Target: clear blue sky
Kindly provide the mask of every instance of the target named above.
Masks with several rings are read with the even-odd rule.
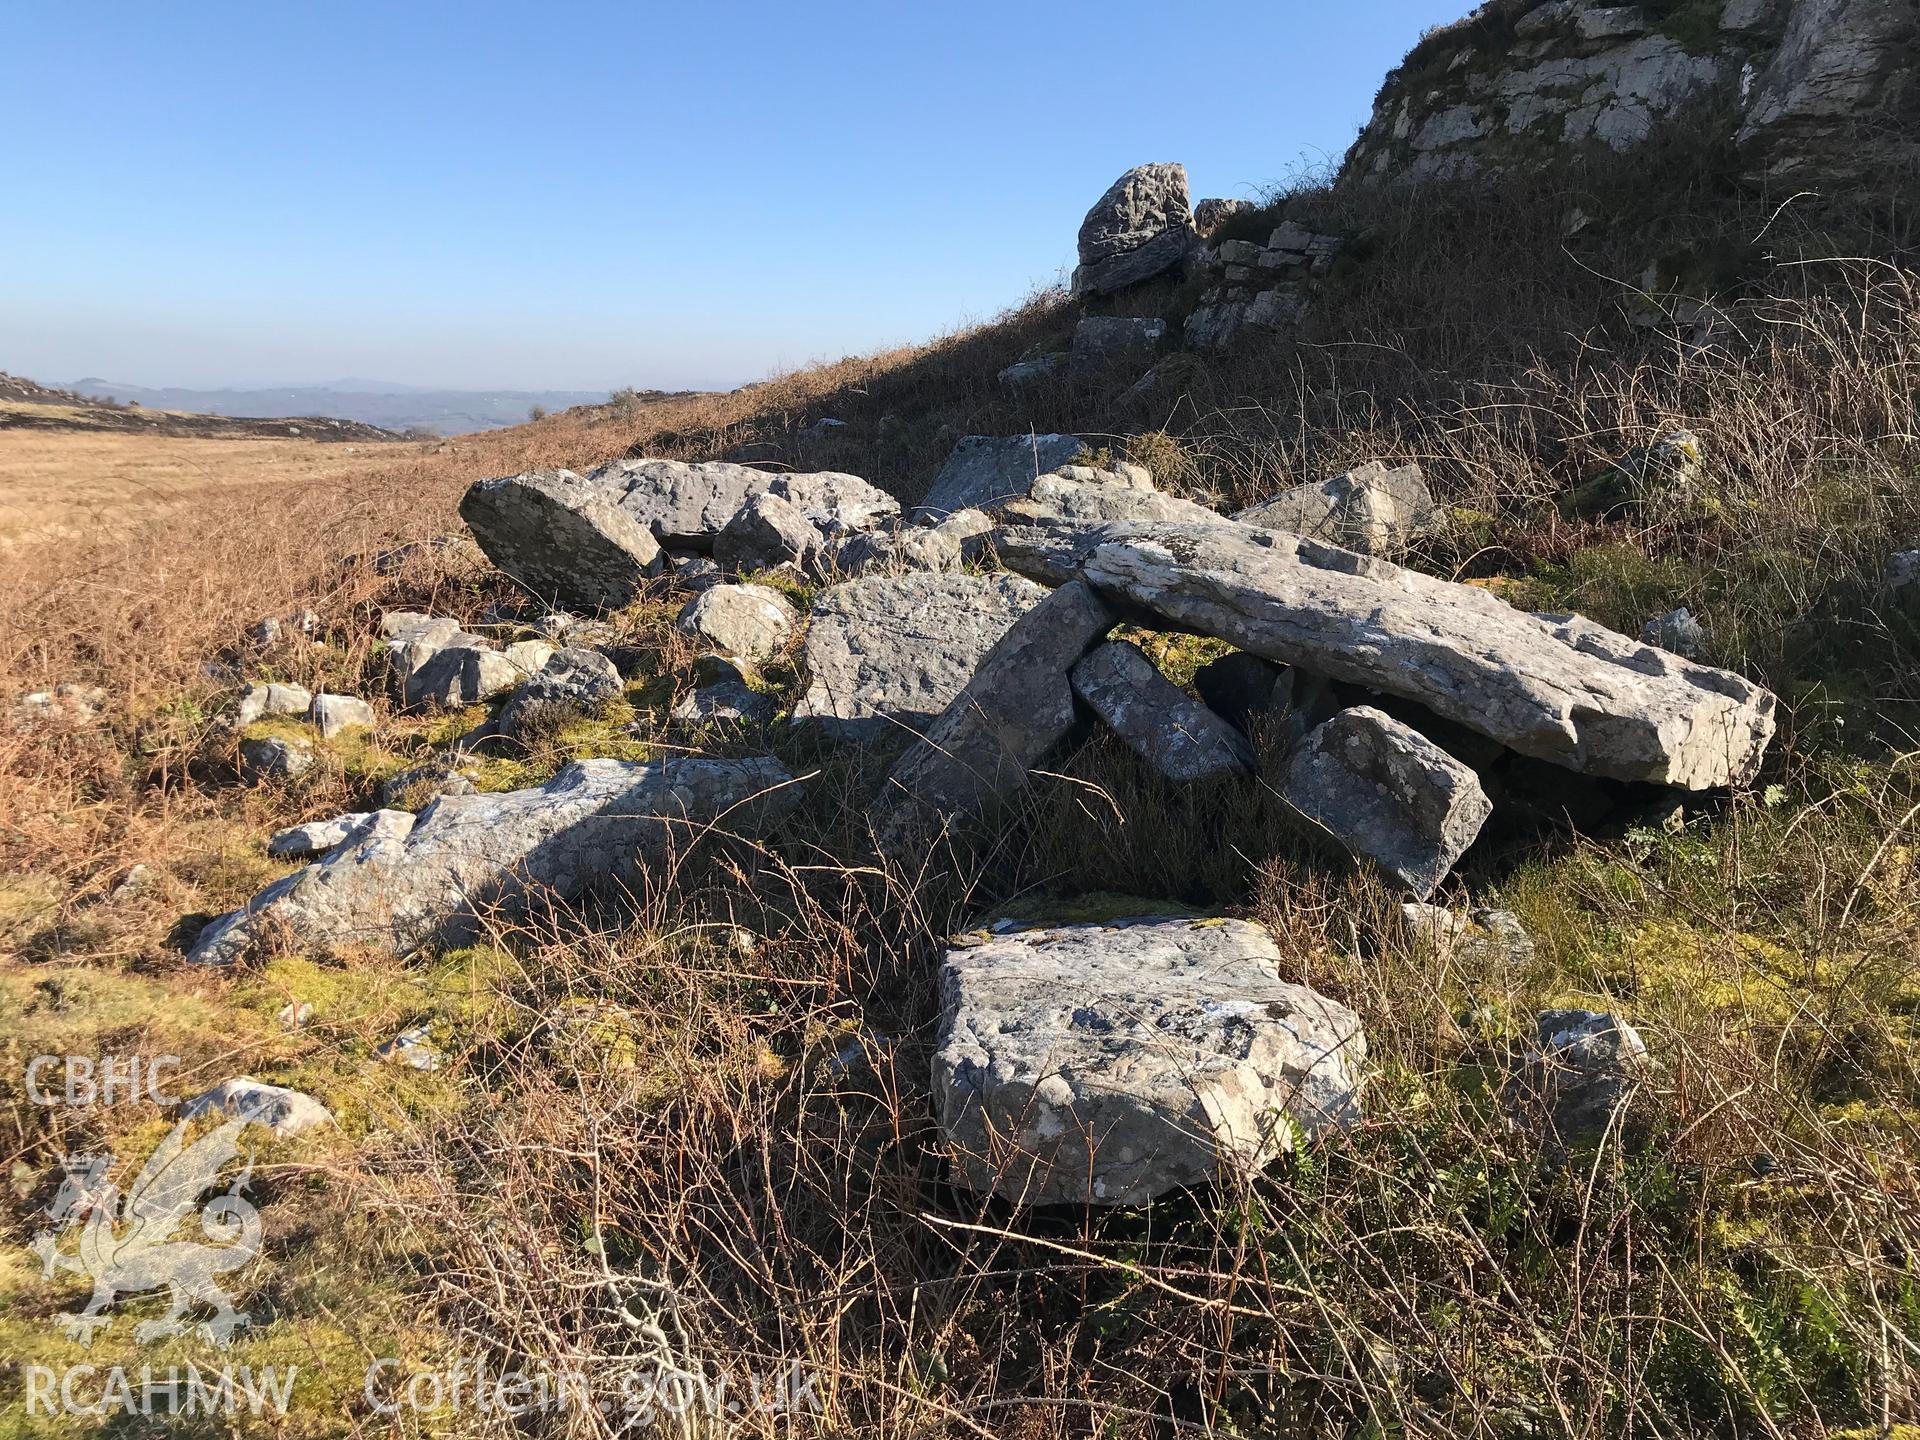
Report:
[[[312,4],[291,0],[14,6],[0,26],[0,119],[7,157],[0,186],[0,369],[53,380],[92,375],[138,384],[219,385],[363,376],[421,384],[534,388],[727,386],[806,361],[923,337],[993,313],[1064,274],[1083,212],[1124,168],[1148,160],[1185,161],[1198,197],[1243,194],[1341,154],[1382,78],[1426,26],[1464,13],[1471,0],[1370,0],[1342,5],[1110,3],[784,3]]]

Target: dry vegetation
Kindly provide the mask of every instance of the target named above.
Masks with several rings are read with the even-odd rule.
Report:
[[[1747,193],[1716,156],[1691,154],[1654,196],[1642,171],[1393,204],[1305,190],[1274,205],[1357,237],[1300,343],[1182,361],[1150,404],[1058,389],[1016,401],[994,384],[999,367],[1064,343],[1072,317],[1049,295],[982,329],[720,395],[568,412],[510,431],[381,455],[375,469],[190,494],[137,529],[25,549],[0,577],[0,651],[14,692],[80,679],[113,692],[104,724],[0,736],[0,1086],[14,1106],[10,1241],[24,1241],[66,1150],[151,1140],[166,1123],[150,1106],[82,1114],[34,1110],[17,1093],[24,1057],[45,1051],[181,1053],[181,1092],[241,1070],[315,1092],[343,1117],[340,1134],[276,1146],[258,1165],[271,1246],[245,1300],[266,1319],[235,1354],[311,1365],[316,1380],[275,1434],[617,1434],[619,1414],[370,1416],[358,1385],[369,1356],[581,1369],[606,1393],[661,1363],[732,1376],[816,1373],[817,1417],[736,1419],[739,1433],[918,1435],[1868,1435],[1920,1420],[1920,1137],[1917,624],[1878,588],[1884,554],[1920,540],[1920,296],[1910,267],[1912,238],[1901,196],[1838,215]],[[1480,848],[1456,892],[1518,911],[1539,952],[1438,963],[1393,941],[1387,893],[1302,845],[1266,788],[1166,794],[1113,744],[1089,741],[982,850],[902,875],[857,864],[857,778],[835,760],[782,831],[573,914],[539,917],[450,956],[282,955],[240,976],[186,972],[181,918],[231,907],[274,873],[261,841],[277,825],[350,807],[470,717],[397,718],[297,787],[240,788],[213,718],[231,687],[202,666],[381,693],[370,621],[382,606],[430,607],[476,623],[511,590],[455,552],[421,552],[387,575],[369,557],[449,530],[462,487],[479,476],[642,453],[851,469],[915,498],[956,436],[1032,426],[1101,437],[1189,492],[1240,501],[1369,455],[1419,459],[1455,512],[1451,535],[1418,563],[1624,627],[1683,602],[1708,624],[1711,660],[1761,677],[1782,695],[1784,732],[1753,791],[1596,837],[1516,831]],[[1019,1213],[947,1187],[924,1096],[937,939],[995,909],[1091,916],[1144,904],[1224,907],[1268,923],[1299,977],[1361,1011],[1374,1061],[1363,1128],[1250,1184],[1123,1214]],[[1664,1064],[1636,1128],[1569,1157],[1503,1120],[1492,1091],[1535,1009],[1559,1001],[1621,1009]],[[1700,493],[1670,512],[1582,514],[1567,498],[1669,424],[1696,430],[1709,455]],[[656,604],[615,619],[658,658],[621,713],[556,734],[488,779],[525,784],[573,753],[660,753],[612,727],[662,712],[677,655]],[[16,1259],[0,1273],[5,1351],[36,1358],[60,1349],[49,1317],[74,1298]],[[1698,351],[1654,318],[1673,292],[1725,305],[1737,331]],[[380,1064],[371,1049],[405,1023],[426,1023],[453,1063],[427,1076]],[[319,646],[249,652],[249,625],[309,605],[324,618]],[[315,1001],[319,1023],[291,1034],[271,1018],[290,997]],[[135,862],[155,875],[145,897],[107,898]],[[825,414],[849,423],[825,440],[802,433]],[[1571,208],[1603,220],[1563,242]]]

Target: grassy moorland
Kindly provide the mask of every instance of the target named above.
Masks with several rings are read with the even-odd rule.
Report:
[[[72,1359],[52,1317],[84,1296],[79,1280],[44,1281],[24,1246],[70,1152],[144,1153],[170,1123],[153,1105],[77,1111],[28,1105],[18,1078],[33,1054],[179,1054],[178,1094],[242,1071],[314,1093],[341,1124],[261,1151],[255,1171],[269,1251],[235,1291],[257,1320],[228,1358],[302,1366],[293,1409],[269,1434],[616,1434],[602,1414],[371,1413],[360,1386],[369,1359],[577,1368],[606,1390],[661,1361],[711,1374],[814,1374],[811,1418],[735,1417],[736,1433],[919,1435],[1877,1435],[1920,1420],[1920,1059],[1919,618],[1880,585],[1885,555],[1920,543],[1920,305],[1911,201],[1894,192],[1837,205],[1758,193],[1723,155],[1678,146],[1637,163],[1405,201],[1301,188],[1268,209],[1352,237],[1298,339],[1173,360],[1151,401],[1055,386],[1009,396],[996,372],[1067,342],[1075,312],[1048,294],[981,328],[720,394],[571,411],[513,430],[388,451],[354,472],[191,493],[141,525],[21,548],[0,573],[0,657],[11,693],[76,681],[108,689],[101,720],[0,735],[0,1087],[12,1114],[0,1355]],[[185,967],[193,927],[287,870],[263,851],[278,825],[368,805],[377,786],[480,717],[395,714],[372,622],[383,607],[427,608],[477,624],[522,602],[460,546],[373,557],[453,531],[462,489],[483,476],[639,453],[854,471],[914,500],[960,434],[1063,429],[1151,466],[1165,488],[1230,505],[1373,456],[1421,462],[1453,521],[1414,564],[1625,629],[1683,603],[1706,625],[1708,660],[1766,682],[1782,699],[1781,736],[1750,790],[1591,834],[1520,832],[1477,848],[1446,897],[1515,910],[1536,951],[1435,961],[1395,938],[1391,894],[1300,844],[1269,787],[1169,792],[1100,738],[1062,759],[1011,825],[939,875],[878,871],[858,851],[859,762],[774,747],[819,774],[801,811],[753,853],[664,875],[652,890],[498,929],[485,945],[398,962],[372,953],[282,954],[235,974]],[[1363,1015],[1372,1059],[1362,1127],[1251,1182],[1130,1213],[1018,1213],[948,1188],[924,1094],[939,938],[996,908],[1091,915],[1148,904],[1228,910],[1268,924],[1294,973]],[[1619,1010],[1642,1031],[1662,1065],[1639,1132],[1566,1155],[1505,1119],[1493,1091],[1537,1008],[1559,1002]],[[206,664],[375,697],[384,723],[293,784],[242,787],[219,715],[235,682]],[[684,660],[665,604],[611,617],[655,661],[612,714],[555,731],[482,775],[496,789],[539,781],[570,756],[672,754],[663,715]],[[1684,505],[1626,512],[1573,503],[1616,458],[1678,424],[1700,436],[1706,463]],[[422,1023],[451,1063],[427,1074],[380,1062],[373,1048]],[[253,623],[311,607],[319,643],[250,649]],[[122,1320],[89,1358],[163,1365],[188,1347],[135,1347]],[[1704,348],[1673,315],[1682,299],[1712,299],[1728,323]],[[1205,646],[1173,641],[1155,657],[1183,677]],[[1196,298],[1171,289],[1128,304],[1176,316]],[[291,1000],[316,1006],[305,1030],[275,1020]],[[798,676],[789,660],[765,677],[787,699]],[[665,1433],[718,1433],[664,1416]]]

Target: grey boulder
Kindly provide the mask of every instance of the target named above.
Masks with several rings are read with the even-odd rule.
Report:
[[[497,726],[501,734],[517,738],[544,716],[597,716],[623,692],[621,676],[613,662],[598,651],[571,646],[550,653],[543,668],[520,686],[501,709]]]
[[[236,728],[244,728],[268,716],[281,715],[307,715],[314,701],[311,692],[301,686],[281,683],[249,684],[240,695],[232,719]]]
[[[1028,1204],[1142,1205],[1180,1188],[1252,1175],[1302,1139],[1344,1130],[1360,1117],[1359,1086],[1367,1048],[1360,1023],[1348,1008],[1280,977],[1279,951],[1265,929],[1245,921],[1161,916],[983,934],[948,952],[940,974],[941,1017],[932,1077],[936,1112],[957,1176],[968,1188]]]
[[[634,602],[661,565],[661,546],[648,527],[620,508],[606,489],[560,468],[482,481],[468,489],[459,510],[490,562],[538,598],[589,611],[617,609]]]
[[[671,712],[672,720],[688,726],[725,725],[749,726],[763,725],[771,721],[776,710],[772,698],[755,691],[742,680],[731,680],[701,687],[691,691],[675,704]]]
[[[402,680],[402,699],[407,708],[437,707],[458,708],[479,703],[516,688],[526,673],[502,652],[484,643],[460,643],[447,645],[419,656],[417,647],[395,646],[396,656],[404,649],[410,652],[407,658],[419,662]]]
[[[775,569],[787,563],[805,571],[816,569],[827,541],[824,534],[795,502],[768,491],[751,496],[714,539],[713,558],[723,571],[739,574]]]
[[[901,506],[889,495],[856,476],[839,472],[778,474],[720,461],[695,463],[652,459],[613,462],[590,473],[587,482],[608,492],[619,507],[650,530],[661,543],[672,548],[709,551],[723,529],[755,495],[771,494],[794,504],[811,523],[828,536],[866,529],[898,517]]]
[[[1280,788],[1288,803],[1354,853],[1374,862],[1386,876],[1425,900],[1479,834],[1493,807],[1472,770],[1408,727],[1372,707],[1355,707],[1342,712],[1310,734],[1289,763]]]
[[[1195,241],[1186,168],[1178,163],[1155,163],[1134,167],[1116,180],[1088,212],[1077,236],[1078,262],[1070,283],[1074,296],[1097,296],[1120,291],[1183,265]]]
[[[1026,784],[1032,767],[1074,728],[1075,706],[1069,675],[1074,664],[1113,627],[1117,619],[1088,586],[1075,582],[1064,585],[1022,615],[987,653],[965,686],[894,766],[873,805],[875,838],[883,853],[902,858],[934,841],[955,819],[976,814],[1015,795]]]
[[[309,719],[315,725],[323,739],[330,740],[350,729],[357,728],[373,728],[377,719],[371,706],[366,700],[353,696],[324,693],[314,696],[309,711]]]
[[[1189,697],[1163,675],[1136,645],[1112,640],[1093,649],[1071,669],[1073,692],[1163,779],[1178,784],[1251,773],[1255,757],[1245,738],[1207,707]]]
[[[966,436],[957,443],[914,515],[916,523],[934,524],[963,509],[986,509],[999,501],[1026,495],[1036,478],[1074,461],[1086,448],[1077,435],[1046,434],[999,437]]]
[[[227,1080],[184,1102],[179,1116],[186,1121],[209,1115],[219,1115],[264,1125],[275,1135],[284,1137],[333,1122],[333,1116],[320,1101],[305,1093],[255,1080],[247,1075]]]
[[[1411,541],[1437,527],[1440,514],[1417,463],[1394,468],[1374,460],[1325,482],[1299,486],[1235,514],[1241,523],[1290,532],[1372,556],[1402,551]]]
[[[1643,643],[1655,646],[1689,660],[1697,660],[1705,651],[1707,637],[1704,629],[1684,605],[1666,614],[1649,619],[1643,627],[1641,637]]]
[[[1096,378],[1109,369],[1124,365],[1140,370],[1147,369],[1166,340],[1167,321],[1157,318],[1106,316],[1085,316],[1077,324],[1072,341],[1071,364],[1074,377],[1084,382]]]
[[[896,576],[871,576],[831,587],[816,599],[801,659],[809,684],[793,713],[795,721],[836,742],[907,741],[922,731],[959,695],[985,656],[1018,619],[1047,597],[1044,588],[1020,577],[1003,574],[983,576],[916,573]]]
[[[445,796],[418,815],[385,809],[323,859],[265,888],[246,905],[206,926],[188,956],[198,964],[233,964],[269,935],[310,947],[371,943],[404,952],[424,946],[468,944],[482,932],[485,916],[497,910],[518,908],[540,893],[567,900],[602,882],[636,883],[641,867],[682,852],[717,826],[732,832],[764,822],[790,805],[797,794],[790,775],[770,757],[741,760],[675,759],[652,765],[599,759],[571,762],[545,785],[520,791]]]
[[[682,609],[675,623],[680,631],[727,655],[749,661],[766,660],[780,651],[800,622],[796,610],[779,591],[761,585],[719,584],[699,593]]]
[[[306,859],[326,853],[347,840],[373,818],[371,813],[350,813],[327,820],[309,822],[284,829],[274,834],[267,843],[267,855],[277,859]]]
[[[316,762],[313,742],[303,737],[267,736],[242,740],[240,745],[241,773],[249,782],[295,778],[309,771]]]
[[[1644,1042],[1633,1026],[1614,1014],[1580,1009],[1554,1009],[1539,1013],[1536,1040],[1525,1055],[1521,1067],[1504,1088],[1503,1097],[1512,1109],[1541,1121],[1557,1141],[1569,1144],[1596,1138],[1622,1120],[1636,1093],[1654,1079],[1656,1072]]]

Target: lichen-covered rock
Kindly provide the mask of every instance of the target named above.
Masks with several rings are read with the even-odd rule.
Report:
[[[661,546],[651,531],[618,506],[609,492],[568,470],[556,469],[481,481],[470,487],[460,503],[460,513],[491,562],[536,597],[590,611],[618,609],[635,601],[661,565]]]
[[[1112,628],[1117,618],[1086,585],[1070,581],[1022,615],[983,658],[971,679],[892,769],[873,806],[875,837],[883,853],[903,857],[927,845],[958,817],[973,815],[1017,793],[1027,782],[1032,766],[1071,731],[1076,716],[1069,674],[1073,665]]]
[[[372,729],[377,721],[371,705],[363,699],[353,696],[323,693],[313,697],[308,713],[310,721],[315,725],[322,739],[330,740],[350,729],[357,728]]]
[[[1036,478],[1074,461],[1086,448],[1077,435],[1046,434],[1002,437],[966,436],[956,444],[914,515],[915,523],[936,524],[962,509],[989,509],[997,502],[1026,495]]]
[[[622,679],[614,663],[598,651],[570,646],[550,653],[543,668],[520,686],[502,708],[496,725],[501,734],[515,738],[546,717],[598,716],[623,692]]]
[[[1117,179],[1088,212],[1078,234],[1078,262],[1070,286],[1075,296],[1099,296],[1124,289],[1181,266],[1195,241],[1185,166],[1174,162],[1136,166]]]
[[[650,530],[662,544],[678,550],[710,551],[722,530],[755,495],[770,494],[792,503],[821,533],[831,536],[867,529],[900,516],[899,502],[859,477],[840,472],[775,473],[721,461],[695,463],[653,459],[615,461],[590,473],[588,482],[609,492],[619,507]]]
[[[345,814],[328,820],[307,822],[278,831],[268,841],[267,852],[270,857],[278,859],[306,859],[323,854],[344,842],[373,818],[370,812]]]
[[[221,1115],[263,1125],[276,1135],[284,1137],[333,1123],[333,1116],[320,1101],[305,1093],[255,1080],[247,1075],[226,1080],[184,1102],[179,1116],[186,1121],[209,1115]]]
[[[250,782],[296,778],[312,768],[317,759],[312,739],[272,735],[243,739],[240,744],[241,775]]]
[[[698,639],[721,653],[749,661],[762,661],[780,652],[800,621],[797,613],[781,592],[762,585],[720,584],[701,592],[682,609],[675,624],[684,633]]]
[[[1372,461],[1324,482],[1298,486],[1237,513],[1234,518],[1242,523],[1295,533],[1365,554],[1376,555],[1401,552],[1414,539],[1436,528],[1440,513],[1417,462],[1392,469],[1381,461]]]
[[[1541,1120],[1551,1135],[1565,1145],[1593,1140],[1618,1127],[1637,1092],[1657,1074],[1644,1042],[1633,1026],[1614,1014],[1578,1009],[1557,1009],[1540,1012],[1536,1042],[1502,1092],[1508,1104],[1524,1118]]]
[[[426,944],[467,944],[480,933],[483,915],[523,904],[539,893],[569,899],[602,882],[634,883],[637,869],[694,844],[723,816],[727,832],[748,832],[789,806],[797,795],[789,774],[770,757],[735,761],[679,759],[646,765],[599,759],[572,762],[544,786],[512,792],[445,796],[418,815],[385,809],[320,861],[267,887],[242,908],[209,924],[188,957],[199,964],[233,964],[267,936],[310,947],[369,943],[405,952]]]
[[[873,576],[830,587],[815,600],[801,661],[809,682],[793,719],[836,741],[854,743],[896,741],[903,744],[922,731],[956,698],[986,655],[1016,621],[1046,597],[1044,588],[1018,576],[909,574],[897,576]]]
[[[940,973],[941,1017],[932,1077],[936,1112],[962,1184],[1021,1203],[1146,1204],[1179,1188],[1257,1171],[1304,1138],[1341,1130],[1358,1121],[1360,1072],[1367,1050],[1359,1019],[1342,1005],[1280,978],[1278,949],[1264,928],[1242,920],[1152,916],[1094,924],[994,929],[969,937],[948,952]]]
[[[268,716],[279,715],[307,715],[314,701],[311,692],[298,685],[278,683],[248,685],[241,693],[232,716],[232,723],[237,728],[244,728]]]
[[[1493,808],[1473,771],[1410,728],[1373,707],[1355,707],[1341,712],[1309,735],[1290,761],[1280,788],[1288,803],[1357,855],[1374,862],[1385,875],[1425,900],[1479,834]]]
[[[1255,760],[1247,741],[1218,715],[1188,696],[1163,675],[1136,645],[1112,640],[1093,649],[1073,667],[1070,677],[1074,693],[1163,779],[1177,784],[1251,773]]]
[[[1488,593],[1288,534],[1235,524],[1199,526],[1120,522],[1067,534],[1001,534],[999,552],[1015,569],[1078,573],[1117,601],[1275,661],[1413,702],[1514,750],[1583,773],[1698,790],[1739,783],[1754,774],[1774,731],[1775,697],[1738,675],[1664,654],[1575,615],[1527,615]]]
[[[776,569],[785,564],[810,572],[818,566],[828,539],[797,504],[779,495],[765,491],[751,497],[715,537],[713,558],[723,571],[740,574]]]

